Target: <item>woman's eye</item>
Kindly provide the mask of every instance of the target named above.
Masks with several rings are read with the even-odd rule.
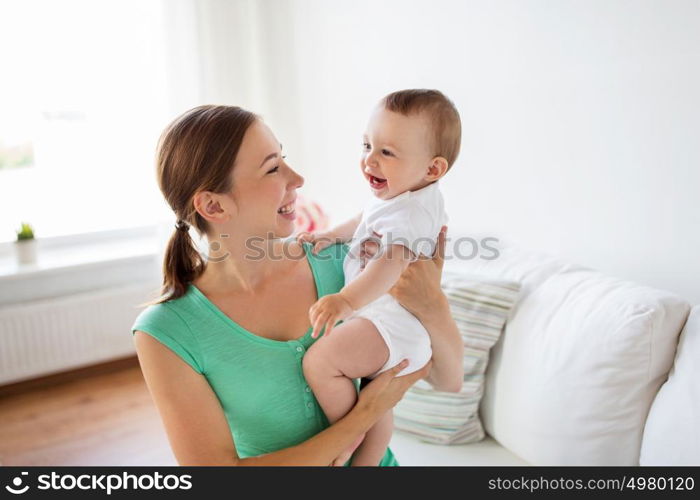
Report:
[[[275,166],[275,167],[271,169],[266,173],[268,174],[277,172],[279,170],[279,166]],[[286,155],[284,155],[280,157],[284,160],[286,157]]]

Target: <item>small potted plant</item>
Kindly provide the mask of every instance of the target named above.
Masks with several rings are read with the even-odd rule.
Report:
[[[36,262],[36,242],[32,226],[28,223],[22,222],[20,231],[17,231],[17,240],[15,243],[17,259],[20,264],[31,264]]]

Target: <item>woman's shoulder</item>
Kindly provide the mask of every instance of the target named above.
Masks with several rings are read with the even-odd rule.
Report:
[[[172,308],[171,301],[147,305],[137,316],[132,327],[132,331],[142,329],[141,327],[154,327],[157,329],[180,329],[186,325],[176,310]]]
[[[312,244],[303,241],[304,248],[308,259],[317,280],[322,286],[323,290],[320,290],[320,295],[338,292],[344,285],[345,280],[343,269],[343,263],[349,249],[348,245],[344,243],[339,243],[331,245],[323,249],[316,254],[312,254]]]
[[[145,307],[138,315],[133,325],[140,325],[147,324],[159,327],[170,328],[178,330],[186,328],[188,323],[186,319],[190,314],[192,308],[195,306],[192,287],[189,287],[184,295],[177,298],[151,304]]]
[[[316,254],[312,253],[313,244],[306,242],[302,243],[306,252],[308,259],[316,263],[325,263],[337,267],[339,266],[342,271],[342,264],[348,252],[349,248],[348,244],[344,243],[338,243],[330,245],[324,248]]]
[[[338,243],[327,246],[316,255],[317,259],[328,260],[335,262],[342,262],[347,254],[349,248],[348,244],[344,243]],[[310,243],[309,246],[310,251]]]
[[[132,335],[139,331],[143,332],[156,339],[176,353],[199,373],[202,373],[201,353],[196,336],[192,332],[183,312],[187,300],[181,298],[147,306],[138,314],[131,327]]]

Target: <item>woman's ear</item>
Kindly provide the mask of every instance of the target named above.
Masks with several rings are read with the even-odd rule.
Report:
[[[230,218],[230,214],[223,207],[218,195],[208,191],[202,191],[195,194],[193,198],[193,204],[196,211],[207,221],[221,223],[226,221]],[[228,204],[233,204],[232,198]]]
[[[430,166],[429,164],[424,180],[432,182],[437,180],[444,176],[448,169],[448,164],[447,160],[443,157],[436,157],[431,160]]]

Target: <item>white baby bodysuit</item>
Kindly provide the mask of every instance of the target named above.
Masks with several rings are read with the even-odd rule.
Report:
[[[441,227],[447,224],[448,218],[444,208],[444,201],[437,181],[417,191],[407,191],[388,200],[373,197],[366,206],[343,263],[346,284],[357,278],[364,268],[368,259],[376,253],[376,247],[394,244],[401,244],[412,250],[414,260],[421,254],[427,257],[432,256]],[[409,365],[399,375],[411,373],[422,368],[432,356],[429,334],[417,318],[400,305],[390,294],[386,293],[374,301],[354,312],[346,321],[356,317],[366,318],[373,323],[388,346],[389,357],[386,363],[376,372],[367,378],[373,378],[397,364],[404,358],[409,360]]]

